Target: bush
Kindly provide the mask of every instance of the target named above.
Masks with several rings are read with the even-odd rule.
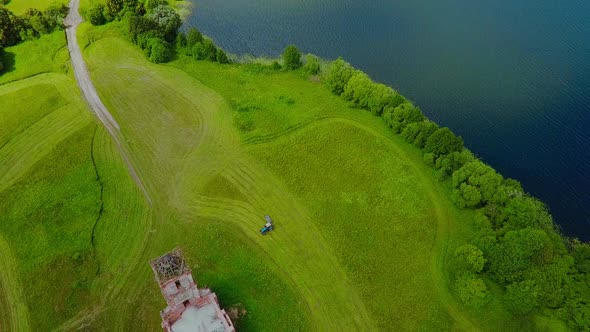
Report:
[[[301,61],[301,54],[297,47],[294,45],[288,45],[285,49],[283,53],[283,59],[284,67],[288,70],[294,70],[300,68],[302,64]]]
[[[382,84],[373,84],[372,91],[368,103],[368,108],[374,115],[381,116],[384,109],[387,106],[395,108],[401,104],[406,100],[394,90],[391,88]]]
[[[505,304],[508,309],[515,314],[521,316],[529,314],[534,309],[539,306],[538,294],[538,290],[535,284],[532,280],[527,280],[511,284],[506,287],[506,292],[504,299]]]
[[[91,24],[96,26],[98,25],[102,25],[106,23],[106,19],[104,15],[104,11],[105,9],[103,4],[99,3],[96,3],[89,11],[89,20]]]
[[[3,64],[4,58],[4,53],[3,48],[4,47],[0,46],[0,73],[2,73],[4,69],[4,62]]]
[[[319,58],[311,54],[307,54],[306,59],[306,63],[304,67],[304,71],[309,75],[317,75],[320,71],[320,65]]]

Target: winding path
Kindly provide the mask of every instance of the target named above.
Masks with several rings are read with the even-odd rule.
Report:
[[[77,27],[84,21],[79,12],[79,4],[80,0],[71,0],[69,4],[69,12],[67,16],[64,20],[67,41],[70,57],[76,80],[84,98],[87,102],[91,109],[102,123],[112,137],[128,169],[130,174],[144,195],[149,204],[152,204],[151,198],[132,164],[131,160],[125,148],[121,143],[121,134],[119,125],[103,103],[98,95],[97,91],[92,82],[77,39]]]

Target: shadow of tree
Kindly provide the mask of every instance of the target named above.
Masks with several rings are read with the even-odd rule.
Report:
[[[15,69],[15,54],[11,52],[4,50],[2,55],[1,53],[1,58],[3,66],[3,69],[0,70],[0,75],[5,73],[14,71]]]

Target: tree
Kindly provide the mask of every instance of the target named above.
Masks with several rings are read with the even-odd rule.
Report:
[[[470,185],[475,187],[480,191],[483,203],[489,202],[492,200],[503,180],[501,176],[495,172],[495,170],[477,159],[467,163],[452,174],[452,186],[458,189],[464,184]]]
[[[462,208],[470,208],[477,207],[481,204],[482,200],[481,192],[479,191],[477,187],[464,183],[462,183],[459,188],[453,191],[453,197],[457,205]]]
[[[434,165],[434,169],[438,171],[439,176],[444,179],[452,175],[454,171],[458,170],[464,165],[474,159],[473,155],[468,149],[463,149],[457,153],[457,151],[444,155],[438,157],[435,161]]]
[[[133,42],[139,45],[138,40],[139,35],[149,35],[148,39],[152,37],[156,37],[163,38],[158,29],[158,25],[155,21],[150,18],[142,16],[134,16],[136,15],[130,17],[129,24],[129,33],[131,38]]]
[[[4,58],[4,53],[3,48],[0,44],[0,73],[2,73],[4,69],[4,62],[3,64]]]
[[[427,140],[424,149],[427,152],[433,153],[437,159],[441,155],[449,154],[449,153],[461,151],[463,147],[463,141],[461,138],[454,135],[449,128],[443,127],[434,132]]]
[[[511,283],[523,280],[525,272],[540,263],[540,260],[543,256],[548,254],[548,249],[549,239],[546,233],[542,230],[527,228],[522,230],[508,231],[497,245],[491,251],[489,255],[489,269],[495,276],[497,280],[503,283]]]
[[[204,51],[202,59],[214,62],[217,60],[217,49],[214,43],[209,39],[205,39],[203,43],[203,47]]]
[[[192,48],[195,44],[204,42],[203,41],[203,36],[196,28],[192,27],[188,30],[187,35],[187,46]]]
[[[185,48],[187,45],[187,38],[185,34],[181,32],[180,31],[177,35],[176,40],[176,45],[178,49]]]
[[[96,3],[89,11],[89,19],[91,24],[96,26],[98,25],[102,25],[106,23],[106,19],[104,15],[104,11],[105,9],[103,4],[101,3]]]
[[[149,60],[154,63],[160,63],[167,62],[170,57],[170,53],[168,49],[168,46],[166,42],[158,38],[151,38],[148,43],[149,53]]]
[[[395,133],[401,133],[404,128],[411,123],[421,122],[425,120],[425,118],[420,109],[416,107],[409,102],[405,102],[394,108],[394,107],[390,105],[386,106],[383,112],[382,117],[387,125],[391,127]]]
[[[288,45],[285,49],[282,56],[283,60],[284,66],[287,70],[294,70],[300,68],[302,64],[301,61],[301,54],[297,47],[294,45]]]
[[[319,73],[320,71],[320,65],[319,58],[311,54],[307,54],[306,57],[306,63],[304,67],[304,71],[309,75],[315,75]]]
[[[343,60],[341,56],[330,65],[330,68],[328,74],[326,78],[326,83],[332,93],[339,96],[343,93],[346,86],[348,82],[356,72],[352,66],[348,63]]]
[[[482,271],[486,262],[483,252],[477,247],[471,244],[467,244],[461,246],[456,249],[455,254],[459,268],[475,273],[478,273]]]
[[[405,100],[401,95],[391,88],[382,84],[374,84],[372,92],[368,102],[368,108],[374,115],[381,116],[383,111],[386,106],[394,107],[394,108],[402,104]]]
[[[422,149],[425,144],[427,139],[439,128],[437,124],[429,120],[423,120],[425,121],[409,123],[402,131],[401,134],[404,139],[408,142],[413,144],[417,147]]]
[[[0,46],[5,47],[12,46],[21,41],[20,31],[24,26],[24,20],[14,15],[11,11],[4,7],[0,5]]]
[[[455,290],[460,300],[466,305],[471,307],[478,308],[483,307],[489,300],[489,292],[486,285],[482,279],[471,273],[463,273],[456,279],[455,286]]]
[[[175,10],[166,5],[159,5],[154,8],[149,17],[150,18],[157,23],[159,31],[166,41],[171,42],[175,40],[177,33],[178,29],[182,25],[182,21],[180,17]]]
[[[539,305],[538,290],[533,280],[525,280],[523,281],[514,283],[507,286],[504,301],[507,308],[515,314],[523,316],[528,314],[534,310]]]
[[[547,230],[551,230],[553,226],[553,221],[547,210],[545,205],[540,201],[532,197],[526,196],[521,196],[510,199],[498,218],[497,225],[499,227],[503,227],[506,229],[514,230],[529,227],[539,228]]]
[[[124,7],[124,3],[123,0],[107,0],[106,2],[105,11],[104,13],[108,21],[111,21],[118,17],[119,13],[121,12]]]
[[[370,78],[364,73],[359,71],[352,76],[348,82],[346,86],[342,95],[341,95],[343,99],[349,102],[351,106],[366,109],[368,109],[368,105],[371,95],[374,84]]]
[[[229,62],[229,60],[225,52],[220,48],[218,48],[217,51],[216,57],[216,61],[222,64],[230,63]]]

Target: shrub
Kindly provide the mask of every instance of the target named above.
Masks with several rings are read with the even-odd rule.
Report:
[[[319,58],[311,54],[307,54],[306,59],[306,63],[304,67],[304,71],[309,75],[315,75],[319,73],[320,71],[320,65]]]
[[[89,11],[89,19],[91,24],[96,26],[98,25],[102,25],[106,23],[106,19],[104,15],[104,5],[100,3],[96,3]]]
[[[287,70],[294,70],[300,68],[302,64],[301,61],[301,54],[297,47],[294,45],[288,45],[285,49],[282,56],[283,60],[284,66]]]

